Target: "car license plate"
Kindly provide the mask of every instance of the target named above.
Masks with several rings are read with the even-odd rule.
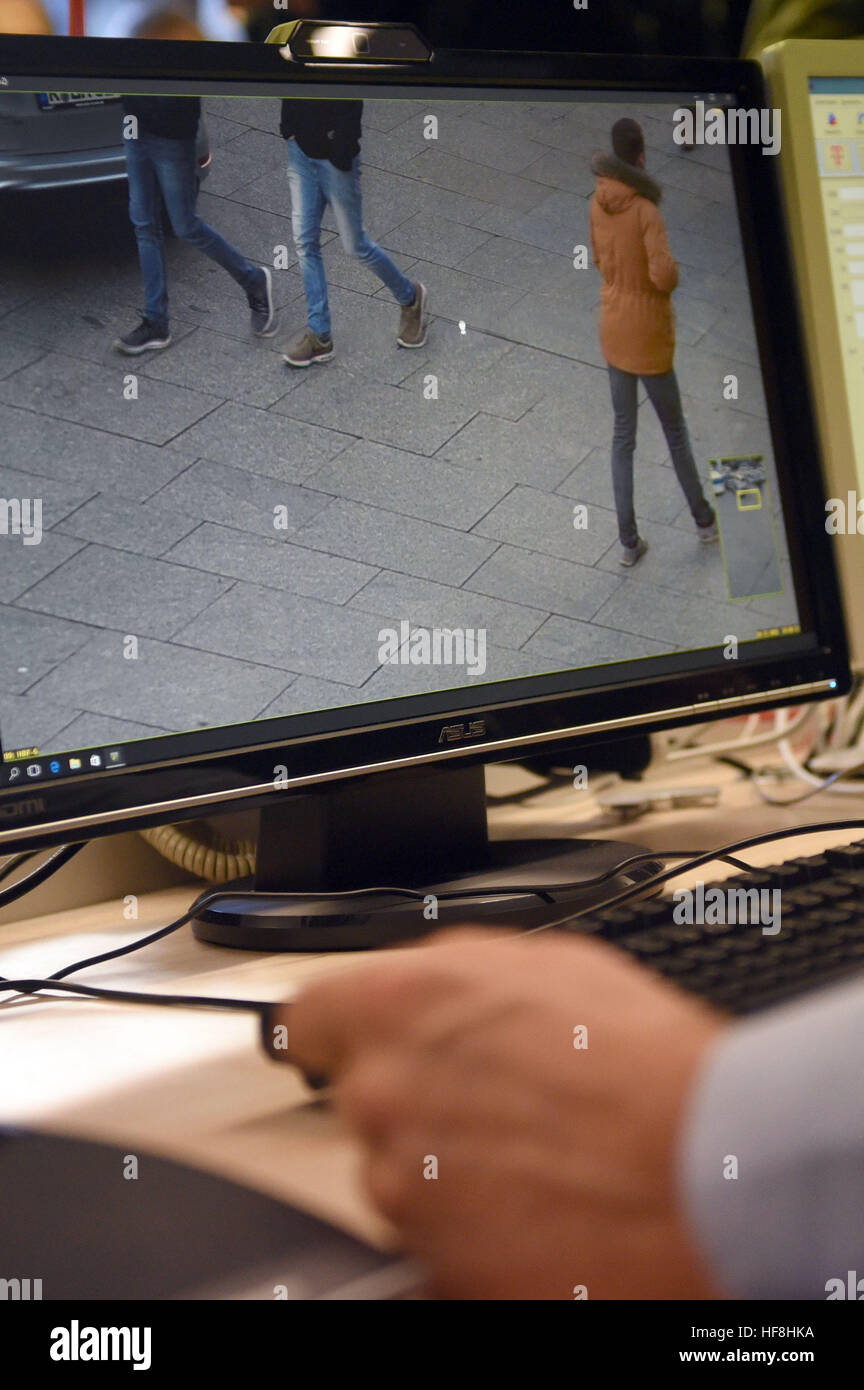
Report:
[[[78,93],[48,92],[38,94],[37,98],[40,106],[44,110],[51,110],[64,107],[98,106],[117,99],[117,95],[112,93]]]

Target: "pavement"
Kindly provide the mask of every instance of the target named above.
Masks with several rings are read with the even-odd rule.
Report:
[[[431,295],[428,345],[408,352],[394,342],[399,310],[382,284],[343,252],[328,212],[324,242],[337,358],[305,372],[286,367],[280,353],[305,322],[305,301],[293,249],[284,149],[273,99],[222,98],[204,102],[214,161],[199,202],[201,215],[252,259],[274,264],[279,336],[263,343],[250,337],[246,299],[226,273],[184,243],[168,242],[173,348],[135,360],[118,357],[111,341],[136,324],[143,296],[123,192],[16,196],[0,237],[0,496],[42,498],[45,534],[39,546],[0,534],[0,725],[4,748],[74,749],[467,683],[454,668],[380,664],[379,631],[400,624],[486,629],[488,681],[643,657],[748,638],[796,617],[782,527],[777,532],[783,592],[731,602],[720,546],[700,547],[657,421],[641,389],[636,467],[637,515],[650,551],[633,571],[620,568],[609,460],[612,420],[607,378],[597,339],[598,272],[573,267],[574,247],[589,244],[590,155],[607,143],[612,107],[561,103],[366,101],[362,181],[367,231]],[[649,170],[665,189],[661,206],[679,271],[676,366],[697,463],[707,482],[710,457],[764,453],[768,505],[776,512],[778,493],[726,153],[711,146],[685,153],[672,142],[672,107],[628,108],[645,125]],[[738,399],[723,399],[727,375],[738,378]],[[437,140],[424,138],[428,114],[438,115]],[[573,527],[578,504],[586,506],[584,528]],[[137,399],[127,399],[129,374],[137,377]]]

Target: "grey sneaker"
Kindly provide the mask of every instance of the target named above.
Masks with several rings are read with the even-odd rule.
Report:
[[[704,526],[697,524],[697,532],[700,543],[705,545],[715,543],[719,540],[719,533],[716,520]]]
[[[272,273],[268,267],[262,266],[263,283],[258,291],[250,294],[248,300],[251,313],[251,326],[253,334],[258,337],[265,338],[274,336],[277,332],[275,307],[273,302],[272,283]]]
[[[157,325],[145,317],[138,326],[128,334],[113,343],[115,350],[126,355],[138,355],[147,351],[167,348],[171,344],[172,338],[167,325]]]
[[[415,285],[415,298],[412,303],[402,308],[397,339],[398,344],[406,348],[421,348],[427,340],[427,289],[418,281]]]
[[[334,348],[332,338],[325,339],[321,338],[311,330],[307,328],[289,347],[287,352],[283,356],[285,361],[295,367],[308,367],[313,364],[329,361],[334,357]]]
[[[647,543],[640,537],[633,547],[621,545],[620,549],[619,560],[620,565],[627,567],[633,567],[644,555],[648,548]]]

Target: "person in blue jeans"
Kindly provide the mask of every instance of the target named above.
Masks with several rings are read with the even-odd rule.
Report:
[[[326,275],[321,250],[322,219],[328,203],[331,208],[345,251],[370,269],[387,286],[402,309],[395,338],[403,348],[421,348],[427,340],[427,292],[423,284],[412,282],[368,235],[363,225],[359,147],[362,130],[362,100],[284,99],[282,105],[280,129],[288,148],[288,175],[292,204],[292,230],[306,297],[308,327],[290,345],[283,357],[292,367],[306,367],[331,360],[334,355]]]
[[[253,264],[201,219],[197,211],[198,177],[197,135],[202,103],[195,97],[125,97],[124,114],[135,118],[134,134],[124,140],[129,186],[129,212],[136,236],[145,292],[144,316],[137,328],[115,342],[115,348],[128,356],[168,347],[172,341],[169,324],[167,280],[162,222],[163,199],[174,233],[224,268],[244,290],[250,308],[252,333],[261,338],[272,337],[276,331],[271,269]]]

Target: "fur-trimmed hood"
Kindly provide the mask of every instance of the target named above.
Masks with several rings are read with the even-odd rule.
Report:
[[[605,211],[611,213],[622,211],[632,202],[634,196],[641,196],[656,205],[660,203],[662,195],[660,185],[642,169],[626,162],[614,155],[599,151],[592,158],[591,169],[598,179],[596,194],[598,201]]]

